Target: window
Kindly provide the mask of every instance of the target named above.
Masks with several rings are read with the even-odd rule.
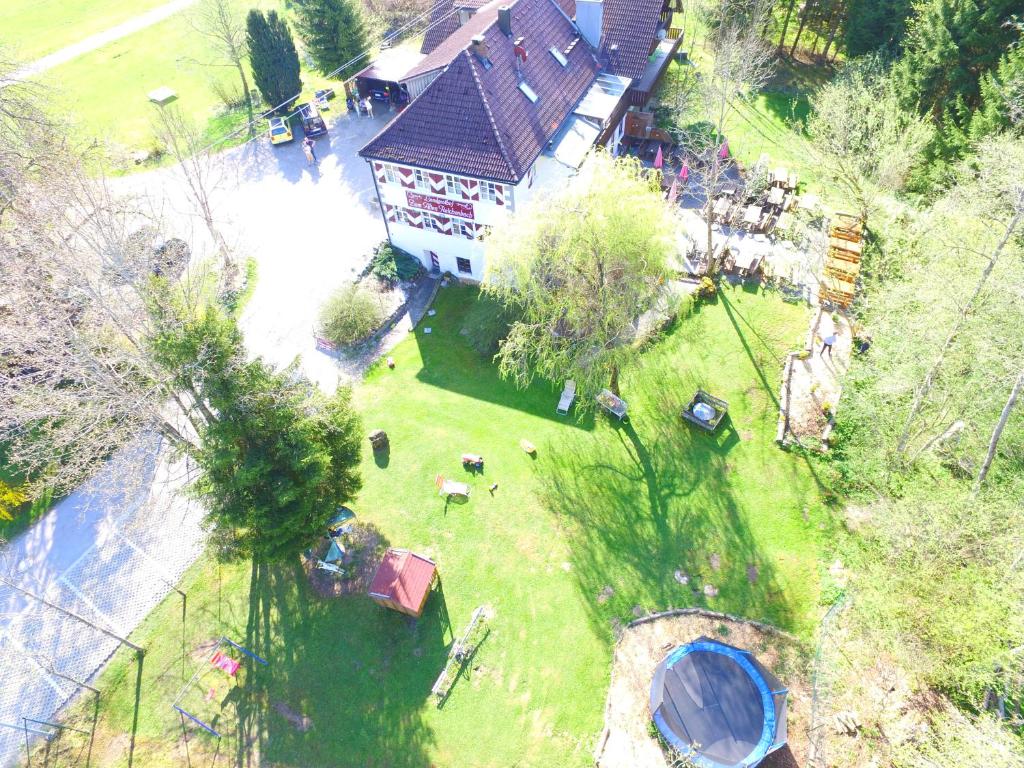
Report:
[[[481,182],[480,186],[481,192],[480,192],[482,200],[486,200],[492,202],[496,202],[497,196],[497,185],[491,182]]]
[[[384,164],[383,168],[385,177],[387,182],[393,184],[398,184],[399,182],[396,172],[395,166],[388,164]]]
[[[473,239],[475,235],[473,223],[461,221],[457,219],[453,219],[453,231],[455,235],[464,237],[468,239]]]
[[[425,214],[424,216],[426,228],[430,229],[439,233],[445,234],[443,227],[441,223],[435,215]]]
[[[472,274],[472,269],[470,260],[462,257],[457,257],[456,261],[457,263],[457,268],[460,273],[467,274]]]
[[[519,89],[531,103],[536,103],[538,100],[538,95],[527,83],[523,82],[518,85]]]
[[[568,65],[568,61],[565,55],[555,47],[553,45],[549,50],[551,54],[562,67],[566,67]]]
[[[415,170],[415,185],[416,189],[429,192],[430,188],[429,178],[425,172],[420,170]]]
[[[459,196],[459,185],[456,177],[450,175],[446,175],[445,178],[446,189],[447,195],[454,197]]]
[[[405,208],[396,208],[394,212],[394,219],[396,223],[405,224],[409,223],[407,214]]]

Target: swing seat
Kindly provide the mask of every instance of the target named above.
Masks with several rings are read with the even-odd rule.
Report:
[[[224,654],[218,650],[211,659],[211,664],[221,670],[225,672],[230,676],[235,676],[240,665],[240,662]]]

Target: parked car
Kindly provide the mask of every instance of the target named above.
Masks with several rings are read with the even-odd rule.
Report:
[[[294,137],[289,123],[286,118],[276,117],[272,117],[268,121],[270,141],[274,145],[286,143],[292,141]]]
[[[325,122],[316,106],[310,103],[299,104],[298,111],[304,135],[308,137],[317,137],[327,133],[327,127]]]

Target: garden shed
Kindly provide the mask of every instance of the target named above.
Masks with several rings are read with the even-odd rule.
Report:
[[[369,596],[378,604],[417,618],[421,616],[425,604],[431,589],[438,578],[436,564],[430,559],[405,549],[392,548],[387,551],[378,567],[368,591]]]
[[[650,711],[656,726],[666,741],[701,768],[751,768],[760,764],[764,757],[786,744],[786,688],[747,651],[703,637],[670,652],[656,668],[650,691]]]

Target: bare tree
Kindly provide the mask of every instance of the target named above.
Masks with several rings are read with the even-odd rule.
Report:
[[[985,458],[980,469],[973,488],[973,493],[977,493],[985,481],[992,464],[1002,433],[1024,387],[1024,370],[1022,370],[1015,382],[992,433]]]
[[[219,55],[227,62],[224,66],[233,66],[237,70],[241,84],[244,101],[247,109],[249,136],[253,135],[255,129],[252,96],[245,65],[248,54],[246,28],[242,17],[232,0],[203,0],[197,8],[192,24],[195,29],[210,40]]]
[[[847,66],[836,79],[822,88],[812,99],[812,112],[808,124],[809,148],[825,172],[856,205],[862,218],[867,220],[886,195],[901,191],[931,135],[931,129],[923,119],[906,113],[900,106],[899,98],[883,64],[878,59],[868,58]]]
[[[214,187],[214,176],[211,151],[194,124],[176,106],[157,107],[154,130],[157,137],[177,161],[176,171],[184,181],[189,200],[202,220],[222,260],[223,266],[221,277],[225,287],[232,287],[238,275],[231,251],[215,219],[211,195]]]
[[[962,304],[923,379],[917,388],[897,445],[897,453],[904,455],[913,436],[914,426],[921,414],[950,351],[983,296],[990,277],[1007,249],[1013,245],[1024,222],[1024,180],[1019,173],[1019,168],[1024,167],[1024,142],[1006,137],[992,141],[982,147],[977,159],[963,172],[967,175],[951,196],[962,217],[970,216],[982,223],[991,240],[977,240],[977,233],[973,234],[971,242],[959,243],[955,246],[965,253],[981,259],[984,265],[971,292]]]
[[[760,34],[771,11],[772,0],[724,0],[709,12],[710,67],[701,72],[699,87],[701,106],[705,122],[686,128],[676,128],[676,138],[684,150],[699,160],[700,166],[693,182],[700,188],[708,205],[735,164],[724,149],[726,122],[735,110],[739,99],[763,86],[771,76],[773,69],[773,52]],[[709,259],[713,252],[713,233],[711,216],[709,211],[706,220],[706,248]]]
[[[7,444],[7,459],[38,484],[70,489],[91,476],[113,451],[149,430],[159,431],[175,446],[193,445],[198,425],[196,403],[153,362],[146,340],[152,328],[146,303],[152,300],[147,291],[155,272],[167,266],[159,262],[147,238],[137,236],[154,223],[143,204],[111,195],[104,182],[90,177],[81,166],[67,165],[59,178],[34,179],[26,185],[0,236],[0,296],[4,298],[0,328],[0,440]],[[184,276],[179,300],[192,307],[209,298],[209,280]]]

